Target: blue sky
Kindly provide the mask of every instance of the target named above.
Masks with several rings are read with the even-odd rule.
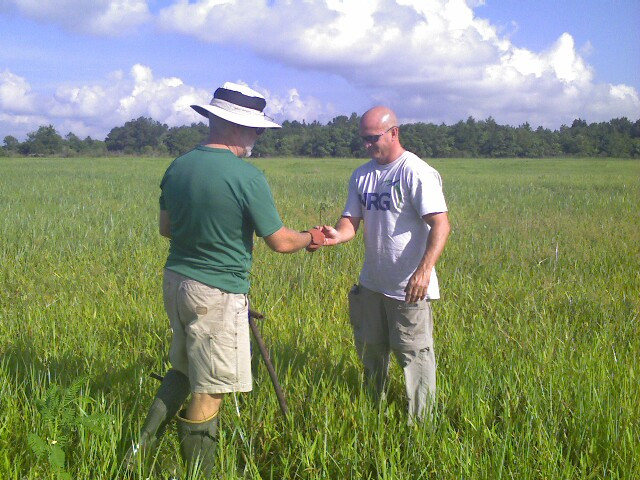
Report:
[[[226,81],[243,82],[266,95],[268,113],[277,120],[328,121],[338,115],[360,114],[377,103],[392,106],[403,123],[420,121],[451,124],[471,116],[481,120],[491,116],[499,123],[517,125],[523,123],[555,129],[580,117],[592,123],[625,116],[634,121],[640,118],[640,0],[483,0],[90,0],[0,0],[0,140],[10,134],[21,140],[41,125],[53,124],[62,136],[70,132],[103,140],[110,129],[138,116],[147,116],[173,127],[201,120],[188,106],[193,103],[208,103],[215,88]]]

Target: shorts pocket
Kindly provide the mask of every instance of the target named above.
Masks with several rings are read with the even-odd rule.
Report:
[[[182,318],[191,343],[189,347],[190,376],[201,379],[203,385],[211,384],[216,386],[234,384],[238,378],[237,355],[237,321],[235,295],[223,292],[218,289],[194,282],[183,282],[181,286],[184,312]]]
[[[223,382],[236,383],[238,375],[237,367],[238,363],[237,352],[237,336],[233,333],[224,331],[217,334],[210,335],[209,340],[211,368],[214,378]]]
[[[224,293],[217,289],[192,281],[188,282],[183,282],[180,287],[184,306],[192,316],[202,317],[221,316],[223,309],[223,299]]]

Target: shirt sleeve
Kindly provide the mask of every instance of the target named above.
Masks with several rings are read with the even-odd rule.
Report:
[[[355,170],[350,179],[348,189],[348,194],[346,204],[342,214],[342,216],[348,217],[352,217],[363,218],[362,205],[358,192],[356,178],[356,174]]]
[[[253,224],[256,234],[260,237],[268,236],[279,230],[284,225],[276,208],[272,193],[264,175],[258,175],[249,183],[245,199],[248,214]]]
[[[412,195],[412,202],[414,207],[420,216],[435,213],[447,212],[448,211],[442,188],[442,180],[438,172],[431,168],[415,171],[410,187]]]

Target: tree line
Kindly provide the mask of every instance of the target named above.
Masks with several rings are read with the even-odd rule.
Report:
[[[521,157],[529,158],[562,156],[640,158],[640,119],[633,122],[625,117],[613,119],[607,122],[591,123],[576,118],[570,126],[562,125],[557,131],[539,127],[533,130],[527,122],[517,127],[497,124],[492,117],[480,121],[470,117],[453,125],[425,123],[400,124],[400,135],[403,146],[423,158],[471,157],[476,158]],[[11,135],[5,137],[0,152],[0,156],[82,156],[95,157],[119,155],[179,156],[206,140],[209,127],[203,123],[194,123],[188,126],[171,127],[146,117],[139,117],[111,130],[103,141],[87,137],[83,139],[72,133],[62,137],[52,125],[42,126],[27,135],[26,141],[21,142]],[[253,150],[253,156],[349,157],[367,158],[358,130],[360,117],[354,113],[349,116],[337,116],[326,124],[291,121],[284,121],[281,129],[270,129],[260,136]]]

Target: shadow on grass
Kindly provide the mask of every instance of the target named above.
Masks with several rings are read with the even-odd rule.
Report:
[[[123,368],[114,369],[112,365],[90,359],[80,357],[72,353],[65,353],[61,355],[43,355],[42,351],[36,348],[27,340],[20,339],[4,350],[2,355],[9,374],[19,382],[24,383],[25,393],[29,398],[34,395],[44,386],[40,384],[35,385],[29,379],[39,380],[37,382],[55,383],[66,387],[79,377],[86,375],[91,392],[109,394],[120,385],[127,384],[131,385],[131,380],[140,368],[139,364]],[[91,370],[105,372],[100,374],[88,374],[86,366],[91,363]]]

